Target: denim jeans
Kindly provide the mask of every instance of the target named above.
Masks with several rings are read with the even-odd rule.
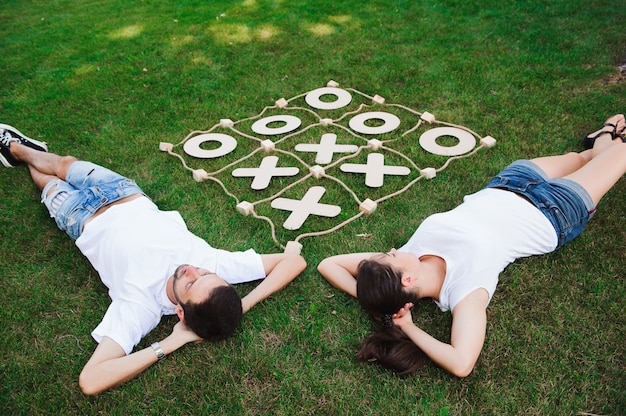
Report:
[[[63,230],[74,240],[78,239],[82,231],[84,224],[97,210],[106,205],[128,196],[139,193],[143,194],[142,190],[138,187],[134,181],[124,177],[110,170],[89,162],[77,161],[70,165],[65,180],[57,179],[48,183],[42,191],[42,200],[55,220],[59,229]],[[52,206],[53,199],[62,192],[68,193],[66,197],[56,211]]]
[[[532,161],[526,160],[518,160],[507,167],[492,179],[486,187],[505,189],[523,196],[533,204],[549,219],[556,231],[558,238],[558,247],[562,246],[582,233],[588,221],[595,212],[594,202],[586,190],[579,184],[571,180],[560,178],[549,179],[544,171]]]

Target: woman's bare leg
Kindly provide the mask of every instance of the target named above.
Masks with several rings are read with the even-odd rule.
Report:
[[[594,145],[592,149],[592,158],[597,156],[604,151],[607,147],[611,146],[613,139],[611,134],[606,133],[601,135],[595,140]],[[615,132],[619,134],[624,132],[626,124],[625,118],[623,114],[618,114],[613,116],[606,120],[605,125],[610,124],[615,126]],[[608,126],[604,129],[611,129]]]
[[[614,143],[611,133],[602,134],[595,140],[593,148],[579,153],[574,152],[562,155],[536,158],[531,160],[536,164],[551,178],[565,177],[575,172],[580,169],[587,163],[611,147]],[[619,114],[609,118],[606,122],[616,126],[616,130],[619,134],[624,131],[626,127],[626,121],[623,114]],[[615,140],[615,142],[621,142],[620,138]]]
[[[596,205],[600,200],[611,188],[626,172],[626,143],[623,143],[619,137],[607,145],[600,153],[579,169],[564,177],[579,183],[589,194]]]
[[[584,166],[591,158],[591,154],[589,150],[579,153],[573,152],[561,155],[535,158],[531,160],[533,162],[538,166],[547,174],[549,178],[558,178],[566,176],[576,171]]]

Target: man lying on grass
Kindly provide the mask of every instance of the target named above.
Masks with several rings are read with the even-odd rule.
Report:
[[[175,211],[160,211],[133,181],[103,167],[68,156],[61,156],[47,152],[46,144],[27,137],[11,126],[0,124],[0,160],[7,168],[26,163],[32,179],[42,192],[42,200],[60,229],[66,232],[98,272],[102,281],[108,288],[112,301],[102,320],[91,334],[99,344],[82,371],[79,380],[80,387],[85,394],[96,394],[132,379],[153,364],[187,343],[204,340],[217,341],[229,337],[239,325],[243,314],[259,302],[283,288],[304,270],[306,263],[298,253],[258,254],[251,249],[244,252],[230,252],[214,248],[188,230],[180,214]],[[141,339],[158,325],[162,316],[177,314],[180,320],[168,337],[140,351],[131,352]],[[261,283],[242,299],[231,285],[261,279]]]

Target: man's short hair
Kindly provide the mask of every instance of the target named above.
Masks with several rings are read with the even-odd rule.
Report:
[[[232,285],[222,286],[213,289],[207,299],[200,303],[195,304],[190,302],[181,304],[184,312],[184,320],[187,326],[199,336],[208,341],[221,341],[231,336],[239,325],[243,315],[241,299],[238,293]]]

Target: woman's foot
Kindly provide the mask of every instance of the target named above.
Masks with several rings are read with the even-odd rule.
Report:
[[[582,142],[585,149],[589,149],[593,148],[597,139],[605,135],[610,135],[612,141],[613,140],[619,137],[626,143],[626,139],[623,134],[626,127],[626,121],[624,115],[618,114],[609,118],[601,129],[583,138]]]

